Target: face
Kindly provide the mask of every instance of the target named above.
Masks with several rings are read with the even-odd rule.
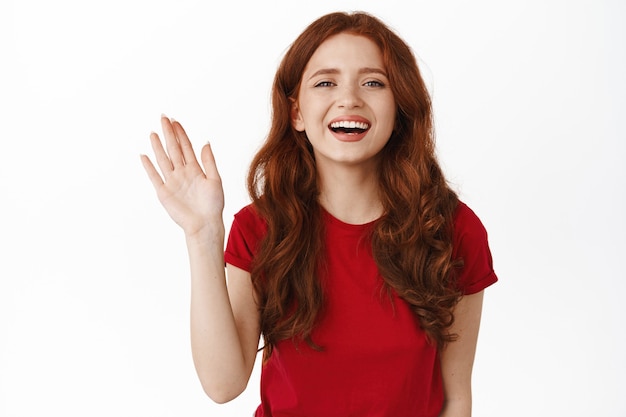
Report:
[[[311,57],[304,71],[297,99],[293,102],[292,113],[292,123],[295,129],[305,132],[313,148],[318,167],[334,164],[369,166],[376,163],[376,156],[389,140],[395,123],[396,105],[383,62],[382,53],[376,44],[366,37],[343,33],[329,38],[321,44]]]

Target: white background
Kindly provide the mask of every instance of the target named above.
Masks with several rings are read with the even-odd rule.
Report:
[[[274,71],[289,43],[314,19],[330,11],[362,9],[373,13],[391,25],[415,49],[434,98],[439,154],[451,182],[486,225],[500,282],[487,290],[474,376],[474,416],[626,416],[626,345],[624,283],[626,188],[626,85],[626,3],[618,1],[319,1],[132,1],[1,1],[0,13],[0,416],[248,416],[258,404],[258,367],[246,392],[228,405],[216,406],[203,393],[192,366],[188,329],[189,278],[183,234],[161,208],[139,162],[139,153],[149,153],[148,132],[158,129],[161,112],[182,121],[197,148],[211,139],[225,184],[227,203],[224,222],[229,226],[234,212],[247,203],[244,180],[248,163],[265,136],[269,122],[269,93]]]

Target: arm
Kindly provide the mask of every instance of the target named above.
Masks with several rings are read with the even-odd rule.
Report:
[[[444,406],[439,417],[470,417],[472,405],[471,378],[482,309],[483,291],[478,293],[464,296],[454,309],[455,321],[450,329],[451,333],[455,333],[459,336],[457,340],[448,344],[441,353],[441,363],[444,393]]]
[[[228,265],[228,286],[224,274],[223,244],[207,246],[193,239],[187,238],[191,275],[191,302],[190,321],[192,354],[196,371],[205,392],[211,399],[218,403],[228,402],[243,392],[249,380],[256,356],[260,334],[258,312],[253,294],[254,292],[249,273],[233,266]]]
[[[250,276],[246,272],[229,268],[232,283],[227,288],[223,256],[224,240],[224,229],[222,214],[224,205],[222,185],[210,146],[206,145],[202,148],[201,157],[204,170],[199,165],[187,135],[180,124],[162,116],[161,122],[165,138],[167,153],[157,134],[152,132],[150,139],[162,177],[147,156],[142,155],[141,160],[162,204],[170,216],[184,231],[188,250],[191,275],[191,343],[195,367],[205,392],[216,402],[226,402],[236,397],[245,389],[252,369],[259,338],[258,320]]]

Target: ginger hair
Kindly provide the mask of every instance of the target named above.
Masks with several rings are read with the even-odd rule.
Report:
[[[380,154],[379,177],[379,194],[385,213],[376,222],[371,235],[372,253],[389,294],[394,291],[409,304],[430,341],[440,348],[456,337],[448,331],[454,319],[453,310],[461,295],[454,284],[455,268],[459,264],[452,259],[453,217],[459,200],[450,188],[436,159],[431,100],[412,51],[405,42],[377,18],[365,13],[329,13],[310,24],[288,49],[276,73],[272,91],[272,121],[268,137],[252,161],[248,176],[248,190],[256,210],[266,223],[267,232],[255,255],[251,275],[258,298],[261,330],[265,343],[266,359],[278,341],[287,339],[304,340],[314,348],[319,348],[311,338],[311,333],[323,309],[324,293],[318,276],[323,248],[323,229],[315,160],[312,149],[304,133],[293,129],[290,116],[292,102],[297,96],[305,66],[319,45],[331,36],[346,33],[367,37],[380,48],[397,108],[393,133]]]

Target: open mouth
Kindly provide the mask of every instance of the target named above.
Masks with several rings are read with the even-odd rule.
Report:
[[[363,133],[369,129],[370,127],[368,123],[357,121],[338,121],[330,124],[329,128],[335,133],[354,134],[359,134]]]

